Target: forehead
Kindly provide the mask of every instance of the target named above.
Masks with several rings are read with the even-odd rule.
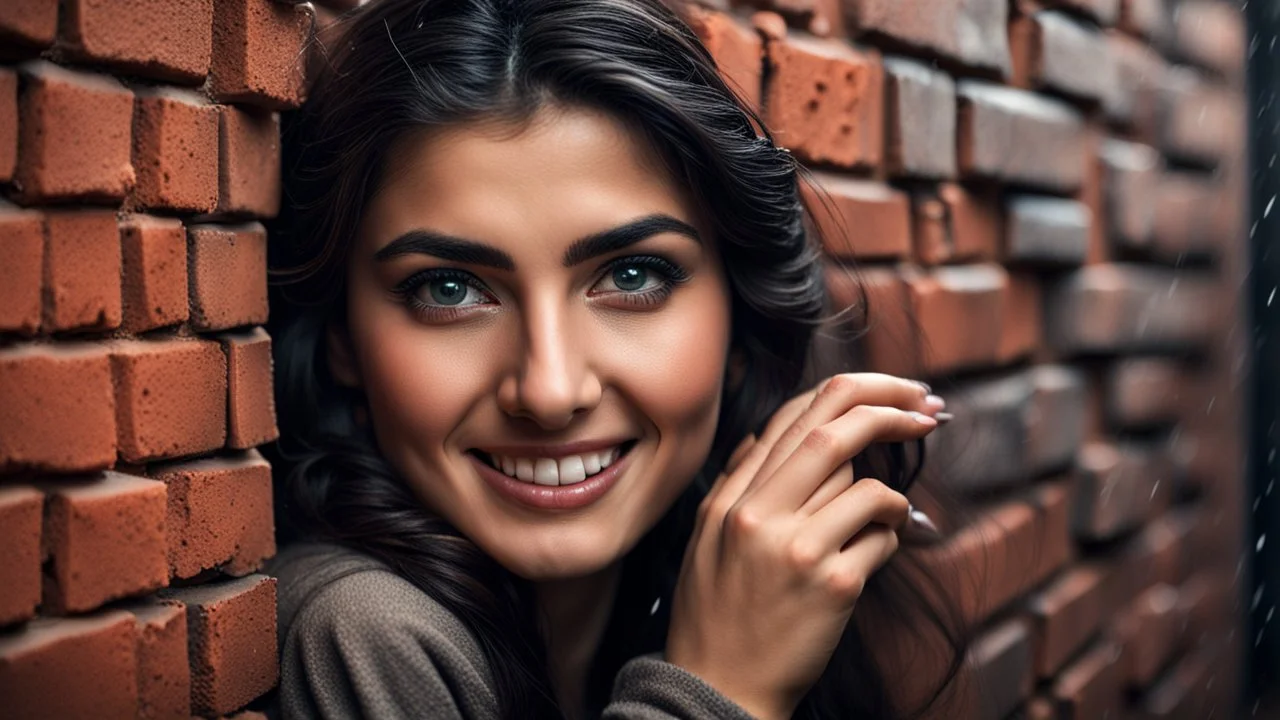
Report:
[[[366,212],[363,236],[376,249],[404,231],[422,227],[509,247],[514,240],[532,248],[565,245],[582,236],[659,210],[698,226],[698,217],[686,190],[675,180],[645,136],[607,113],[585,108],[548,106],[520,126],[487,122],[468,123],[437,131],[408,133],[393,144],[382,184]]]

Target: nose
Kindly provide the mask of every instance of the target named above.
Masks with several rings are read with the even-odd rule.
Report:
[[[602,385],[589,356],[589,344],[585,329],[577,326],[563,304],[547,298],[524,312],[522,357],[504,380],[499,391],[499,405],[510,416],[528,418],[546,430],[560,430],[569,426],[576,417],[592,409],[599,403],[602,393]]]

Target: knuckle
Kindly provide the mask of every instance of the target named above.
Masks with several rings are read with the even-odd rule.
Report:
[[[799,539],[795,539],[787,546],[786,559],[792,568],[804,572],[811,572],[820,562],[823,556],[821,549],[814,543]]]
[[[724,524],[728,533],[737,538],[745,538],[753,536],[759,532],[763,524],[763,519],[759,511],[750,505],[742,503],[737,503],[726,510]]]
[[[841,568],[830,571],[827,575],[824,582],[827,592],[844,601],[852,601],[860,597],[865,587],[866,579],[864,573],[848,568]]]
[[[808,431],[802,441],[803,447],[808,451],[821,454],[831,451],[836,445],[837,441],[830,428],[826,426],[819,426]]]

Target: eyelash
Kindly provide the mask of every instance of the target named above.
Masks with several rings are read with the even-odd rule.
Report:
[[[397,284],[391,291],[411,310],[429,320],[437,322],[445,322],[459,318],[467,312],[464,308],[472,306],[443,306],[427,304],[418,299],[416,292],[429,282],[443,280],[455,280],[484,295],[492,297],[484,285],[473,274],[460,270],[433,268],[416,273]],[[646,255],[617,258],[602,268],[599,282],[621,266],[637,266],[657,271],[661,284],[658,288],[643,292],[612,291],[604,294],[623,296],[625,303],[639,307],[653,306],[665,301],[679,284],[686,282],[690,277],[689,273],[679,266],[661,257]]]

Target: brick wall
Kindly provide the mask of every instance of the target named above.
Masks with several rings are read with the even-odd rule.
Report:
[[[1237,291],[1244,276],[1244,27],[1237,9],[1213,0],[759,0],[688,6],[690,20],[745,98],[763,112],[778,140],[815,172],[805,190],[824,235],[832,299],[860,310],[859,287],[871,300],[870,333],[850,340],[834,327],[819,359],[825,367],[875,369],[930,380],[958,418],[930,438],[931,480],[946,500],[919,496],[949,534],[930,559],[954,581],[963,614],[980,627],[960,701],[968,718],[1146,718],[1227,716],[1240,675],[1239,570],[1244,506],[1239,384],[1248,361]],[[13,716],[219,716],[239,712],[276,683],[274,581],[255,572],[274,551],[269,468],[253,447],[275,439],[266,299],[264,220],[279,207],[279,115],[302,100],[298,60],[316,14],[323,24],[350,1],[312,9],[262,0],[9,0],[0,6],[0,374],[0,693]]]

